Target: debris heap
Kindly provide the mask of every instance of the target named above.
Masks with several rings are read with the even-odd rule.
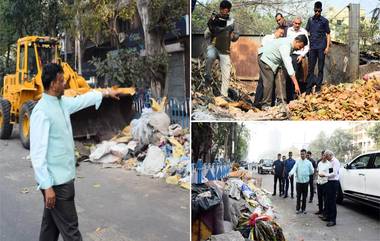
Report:
[[[248,172],[244,170],[234,169],[224,181],[208,181],[202,184],[193,184],[192,193],[192,234],[193,240],[231,240],[227,238],[234,236],[233,240],[254,240],[259,241],[272,240],[283,241],[285,240],[282,229],[276,221],[275,213],[271,201],[267,196],[269,192],[261,188],[261,179],[256,179]],[[241,233],[237,235],[236,231]]]
[[[170,125],[170,118],[166,113],[160,110],[155,112],[153,109],[143,109],[141,117],[134,120],[117,135],[110,140],[103,141],[99,144],[91,146],[88,154],[88,158],[83,158],[84,154],[79,151],[85,149],[81,143],[77,143],[78,155],[87,161],[95,163],[101,164],[103,168],[113,168],[111,167],[123,168],[127,170],[135,170],[142,175],[149,175],[158,178],[165,178],[167,183],[179,185],[184,188],[190,189],[190,172],[191,168],[190,159],[190,135],[188,129],[184,129],[178,124],[174,124]]]
[[[288,105],[291,113],[291,119],[296,120],[307,120],[380,120],[380,77],[377,79],[373,78],[366,80],[359,80],[354,83],[324,86],[319,94],[303,95],[299,98]]]

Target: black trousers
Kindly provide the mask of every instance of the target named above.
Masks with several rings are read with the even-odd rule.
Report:
[[[309,176],[310,193],[310,200],[313,200],[314,194],[314,176],[312,175]]]
[[[293,198],[294,188],[294,176],[291,176],[290,179],[287,177],[284,178],[285,182],[285,196],[288,196],[289,184],[290,181],[291,190],[291,195]]]
[[[323,80],[323,73],[325,58],[324,49],[310,49],[309,52],[308,73],[307,80],[307,82],[306,92],[311,94],[312,88],[315,84],[318,92],[319,91],[321,87]],[[314,75],[314,71],[315,67],[317,60],[318,62],[318,75],[316,76]]]
[[[332,222],[336,222],[337,211],[336,204],[336,195],[338,188],[338,181],[331,181],[329,180],[327,184],[326,199],[327,199],[326,208],[326,216],[328,220]]]
[[[295,88],[293,83],[289,75],[285,69],[284,72],[284,73],[286,81],[286,94],[287,102],[294,100]],[[295,71],[296,78],[300,86],[302,75],[302,63],[297,63],[297,58],[301,55],[292,54],[291,56],[292,60],[292,64]]]
[[[56,195],[56,199],[55,208],[51,209],[44,208],[44,210],[41,227],[40,236],[39,241],[57,241],[60,233],[64,241],[82,241],[82,237],[80,232],[78,228],[78,218],[75,206],[74,198],[75,196],[74,180],[69,182],[61,185],[53,186]],[[42,192],[45,197],[44,191],[42,191]]]
[[[277,180],[279,181],[279,192],[280,194],[284,193],[284,181],[282,176],[278,175],[275,174],[274,177],[274,192],[272,193],[276,194]]]
[[[326,216],[326,201],[327,203],[326,195],[327,183],[323,184],[317,184],[317,190],[318,200],[318,204],[319,212],[320,212],[324,215],[322,216]]]
[[[301,195],[302,197],[302,205],[301,209],[303,212],[306,208],[306,203],[308,188],[308,183],[296,183],[297,200],[296,205],[296,209],[297,211],[300,210],[301,202]]]

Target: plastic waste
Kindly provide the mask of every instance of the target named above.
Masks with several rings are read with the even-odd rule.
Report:
[[[165,155],[159,147],[152,145],[150,145],[146,156],[142,164],[138,167],[135,169],[140,173],[146,175],[153,175],[160,171],[164,166],[165,159]]]

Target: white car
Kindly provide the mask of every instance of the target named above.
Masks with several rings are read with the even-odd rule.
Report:
[[[340,189],[338,193],[337,199],[337,203],[341,203],[343,200],[343,198],[348,198],[373,207],[380,208],[380,185],[379,181],[380,173],[380,151],[375,151],[377,152],[373,152],[360,155],[340,169]]]

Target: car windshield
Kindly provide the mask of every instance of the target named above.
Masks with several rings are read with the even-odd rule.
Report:
[[[264,160],[263,164],[266,165],[272,165],[272,161],[270,160]]]

